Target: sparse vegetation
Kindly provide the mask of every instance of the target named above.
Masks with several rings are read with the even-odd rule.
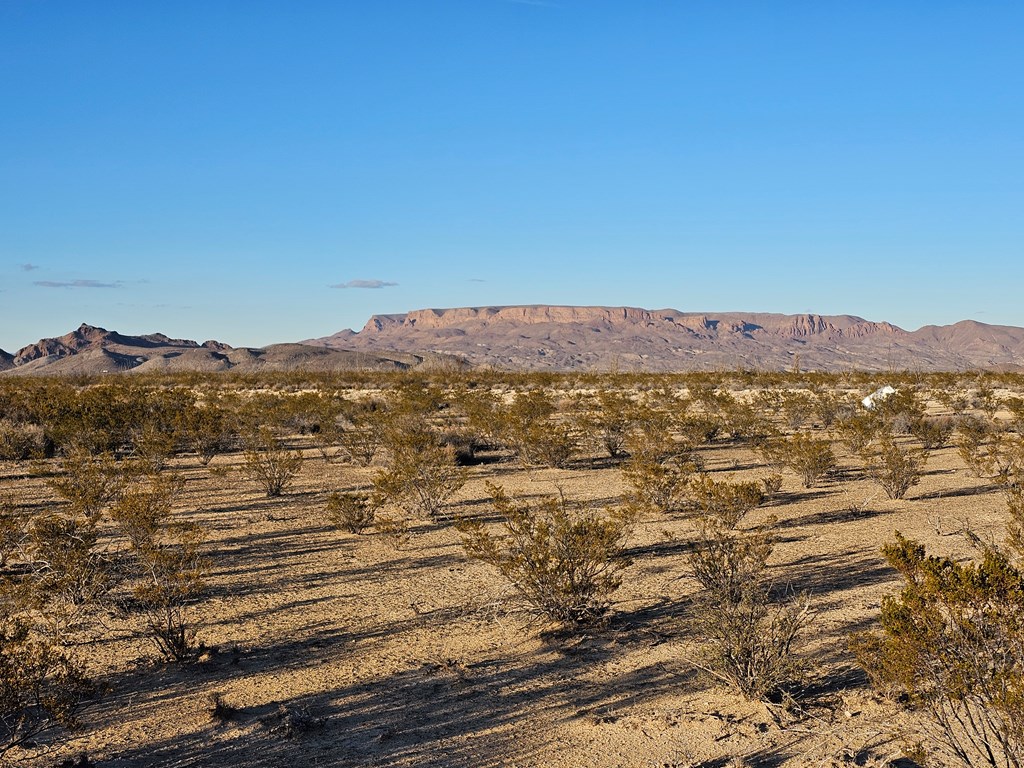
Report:
[[[370,493],[340,493],[334,492],[329,495],[327,501],[327,512],[332,524],[341,529],[356,534],[362,533],[374,523],[378,502]]]
[[[910,488],[918,484],[928,455],[924,450],[901,445],[891,438],[884,438],[876,448],[865,456],[867,472],[881,487],[890,499],[903,499]]]
[[[32,434],[35,447],[0,458],[0,616],[17,638],[6,646],[17,659],[41,658],[50,682],[67,672],[69,716],[31,702],[26,727],[4,748],[31,764],[113,736],[101,718],[86,717],[87,733],[62,732],[87,690],[85,668],[114,708],[141,717],[128,703],[137,679],[154,688],[147,712],[159,713],[168,745],[177,731],[167,712],[199,702],[217,726],[248,728],[267,710],[238,703],[255,677],[289,664],[301,686],[301,668],[315,654],[346,682],[338,698],[359,717],[367,715],[347,659],[399,684],[377,688],[373,712],[390,730],[374,736],[375,750],[409,743],[390,720],[391,690],[430,692],[413,716],[436,723],[434,705],[461,718],[464,694],[476,717],[490,717],[492,667],[530,717],[566,695],[562,680],[585,681],[581,713],[598,726],[625,716],[647,728],[648,701],[664,702],[665,718],[713,742],[712,726],[678,714],[681,700],[694,692],[676,651],[725,687],[708,695],[727,703],[731,694],[769,703],[767,711],[814,735],[845,706],[841,728],[892,737],[884,751],[815,753],[814,760],[886,765],[901,738],[907,752],[940,767],[960,763],[932,710],[999,728],[1007,750],[1017,749],[1015,594],[1024,538],[1024,445],[1020,428],[1024,377],[987,375],[978,397],[978,376],[888,375],[885,380],[907,395],[871,411],[858,402],[878,385],[869,375],[747,372],[684,375],[451,373],[375,373],[57,380],[0,379],[0,418]],[[831,673],[853,660],[839,628],[872,623],[887,577],[868,552],[907,505],[871,503],[882,494],[903,498],[918,485],[923,505],[916,534],[942,557],[903,555],[907,593],[886,601],[880,628],[853,645],[885,699],[875,700]],[[751,756],[776,733],[738,730],[726,705],[718,703],[731,744]],[[804,703],[802,683],[814,677],[831,692]],[[826,629],[809,644],[812,598]],[[970,679],[965,660],[974,659],[996,677]],[[291,712],[317,711],[315,697],[283,704]],[[155,673],[153,647],[162,661],[194,661]],[[558,629],[522,624],[521,608]],[[243,489],[274,490],[285,496],[271,503]],[[1011,518],[1005,544],[994,543],[1008,509]],[[971,544],[951,534],[978,524]],[[414,654],[428,660],[420,667],[402,662]],[[784,766],[805,765],[791,749]],[[828,738],[851,743],[835,726]]]
[[[551,621],[570,626],[592,624],[606,613],[610,596],[620,585],[619,572],[628,564],[623,555],[624,540],[629,528],[628,519],[622,512],[597,512],[576,508],[562,495],[547,497],[534,505],[512,499],[499,486],[489,485],[494,510],[501,519],[502,533],[496,536],[478,518],[460,521],[459,528],[464,537],[463,544],[469,556],[491,565],[533,606]]]
[[[269,497],[278,497],[286,490],[302,467],[302,455],[297,451],[289,450],[281,444],[268,429],[261,429],[251,442],[244,455],[244,470],[248,477]]]
[[[878,689],[905,697],[908,704],[925,715],[922,725],[926,753],[966,766],[1020,766],[1024,750],[1024,576],[1003,550],[986,547],[979,561],[963,564],[944,557],[928,556],[923,546],[898,534],[895,541],[882,549],[888,562],[906,582],[900,595],[886,597],[881,610],[882,633],[859,635],[851,647]]]

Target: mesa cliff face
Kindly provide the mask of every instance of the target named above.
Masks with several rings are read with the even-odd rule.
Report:
[[[685,313],[674,309],[652,310],[627,307],[523,305],[418,310],[400,314],[374,315],[358,334],[348,330],[309,342],[340,349],[429,351],[460,356],[472,364],[521,369],[570,370],[628,370],[673,371],[747,368],[782,370],[798,365],[803,369],[834,370],[849,368],[876,370],[896,369],[943,370],[1015,366],[1024,363],[1024,329],[967,322],[909,332],[887,322],[875,322],[851,315],[744,313]]]

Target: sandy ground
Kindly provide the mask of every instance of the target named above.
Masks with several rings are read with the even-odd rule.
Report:
[[[816,489],[803,489],[795,476],[787,474],[780,502],[754,512],[751,523],[770,513],[778,517],[780,541],[772,560],[776,582],[811,592],[817,617],[801,650],[814,672],[808,717],[779,725],[762,705],[747,702],[694,667],[700,648],[687,625],[695,585],[685,562],[691,522],[660,516],[641,520],[628,545],[633,560],[616,595],[608,626],[574,638],[551,636],[489,567],[467,560],[452,526],[420,523],[401,551],[379,534],[353,535],[331,528],[324,513],[327,492],[366,486],[375,470],[325,463],[310,451],[295,485],[284,498],[267,499],[241,474],[239,455],[218,456],[211,467],[229,467],[227,476],[217,476],[188,456],[174,462],[188,482],[177,508],[206,528],[211,568],[207,596],[193,608],[199,639],[212,650],[195,664],[164,664],[133,622],[111,613],[73,649],[106,691],[82,711],[82,726],[20,764],[48,766],[85,751],[98,766],[398,766],[725,767],[739,755],[755,766],[885,765],[900,754],[895,732],[906,717],[872,695],[845,646],[851,633],[874,626],[882,596],[898,585],[878,549],[897,529],[926,543],[934,554],[968,555],[968,545],[954,532],[964,520],[982,535],[1000,536],[1007,514],[995,487],[969,474],[952,447],[932,453],[922,482],[901,501],[891,501],[845,457],[839,475]],[[570,469],[524,472],[510,462],[476,466],[456,500],[456,511],[486,509],[485,479],[500,483],[513,494],[546,494],[560,487],[572,499],[616,501],[623,488],[617,467],[585,459]],[[717,442],[701,450],[715,478],[758,478],[769,472],[748,449]],[[52,492],[21,465],[2,464],[0,486],[31,506],[52,503]],[[223,724],[210,719],[210,695],[216,692],[237,711]]]

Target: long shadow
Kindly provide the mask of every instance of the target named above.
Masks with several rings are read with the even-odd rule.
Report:
[[[531,765],[548,745],[539,729],[583,718],[612,723],[624,708],[641,705],[692,681],[690,673],[658,663],[601,678],[591,674],[594,662],[608,657],[611,651],[601,646],[579,654],[541,652],[519,659],[487,659],[472,663],[442,660],[320,693],[238,710],[223,727],[212,724],[197,731],[138,745],[119,754],[109,765],[123,768],[226,765],[259,767],[314,764],[338,766],[451,766],[455,768],[495,768],[519,761]],[[186,676],[161,681],[166,691],[137,691],[136,705],[154,706],[161,696],[181,695],[188,683]],[[111,719],[124,714],[114,701],[100,715]]]
[[[866,520],[893,513],[890,511],[869,509],[841,508],[834,510],[825,510],[797,517],[780,520],[776,526],[780,528],[788,528],[812,525],[829,525]]]
[[[926,499],[930,500],[946,498],[964,497],[988,494],[993,493],[999,490],[999,486],[991,483],[950,490],[951,489],[930,492],[926,494],[922,494],[915,497],[917,499]]]
[[[808,591],[819,598],[866,585],[893,581],[894,570],[887,565],[880,555],[849,551],[842,553],[828,553],[808,555],[788,564],[778,566],[779,571],[785,576],[785,583],[798,592]]]

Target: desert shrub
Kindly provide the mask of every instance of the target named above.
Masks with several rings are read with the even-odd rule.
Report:
[[[139,464],[150,472],[159,472],[163,470],[168,460],[175,454],[178,438],[174,431],[162,429],[155,423],[147,422],[134,432],[132,436],[132,454]]]
[[[958,452],[971,471],[978,476],[991,478],[1004,487],[1019,484],[1024,480],[1024,436],[1006,431],[995,431],[976,422],[968,422],[961,429],[957,443]]]
[[[980,382],[975,390],[974,397],[971,404],[976,408],[980,410],[990,419],[992,419],[999,407],[999,400],[993,388],[990,384],[984,382]]]
[[[782,413],[783,407],[783,395],[781,390],[777,389],[764,389],[756,393],[753,399],[753,403],[761,412],[770,416],[778,416]]]
[[[578,403],[576,407],[577,412],[576,423],[578,428],[583,434],[596,436],[602,447],[612,459],[621,458],[626,452],[626,441],[635,420],[636,405],[625,393],[614,390],[601,389],[596,394],[594,404]]]
[[[92,688],[81,667],[51,641],[33,637],[27,622],[3,616],[0,620],[0,761],[9,752],[28,743],[55,726],[74,726],[76,710]]]
[[[655,457],[641,452],[632,455],[622,466],[623,479],[629,487],[626,495],[630,507],[639,512],[646,512],[658,514],[680,512],[686,508],[687,492],[690,477],[697,471],[697,466],[691,462],[674,458],[660,461]]]
[[[175,497],[182,487],[181,479],[174,476],[150,476],[145,483],[136,483],[123,494],[111,509],[111,518],[129,542],[133,580],[131,592],[144,617],[149,636],[163,656],[170,660],[185,660],[193,657],[195,630],[189,607],[202,592],[204,575],[207,565],[200,551],[204,535],[197,524],[174,520],[172,509]]]
[[[791,470],[800,477],[805,488],[812,488],[837,467],[836,457],[829,440],[822,438],[816,438],[807,433],[796,433],[788,437],[771,440],[761,446],[760,451],[769,464],[782,466]]]
[[[976,418],[970,417],[963,417],[958,421],[956,444],[958,454],[970,470],[978,475],[982,475],[986,472],[987,456],[986,446],[992,433],[990,426],[986,423]]]
[[[677,430],[682,439],[685,446],[694,448],[715,438],[722,430],[725,423],[724,415],[713,416],[709,415],[695,415],[681,418],[675,420]],[[735,406],[729,405],[730,412]],[[730,403],[735,402],[730,399]]]
[[[949,389],[939,388],[934,391],[934,396],[938,401],[952,412],[956,416],[962,416],[966,411],[970,405],[970,399],[967,392],[953,388]]]
[[[777,473],[773,473],[761,478],[761,482],[765,498],[772,499],[777,496],[781,492],[783,483],[783,477]]]
[[[382,502],[394,504],[410,514],[439,519],[449,499],[461,489],[466,479],[466,470],[456,464],[454,448],[440,444],[438,435],[422,422],[404,421],[389,429],[386,440],[389,457],[388,466],[377,473],[373,481],[375,492]]]
[[[762,440],[777,433],[777,430],[769,418],[758,410],[755,406],[735,401],[724,414],[723,426],[733,440],[753,441]]]
[[[496,430],[502,442],[512,448],[523,466],[561,467],[566,463],[575,449],[576,439],[570,425],[554,420],[558,408],[553,399],[539,388],[525,392],[518,393],[511,404],[498,408],[494,415],[496,422]]]
[[[1024,433],[1024,399],[1016,396],[1012,396],[1004,400],[1004,405],[1010,413],[1010,423],[1013,429],[1019,434]]]
[[[763,503],[765,496],[757,482],[740,482],[716,481],[704,474],[690,480],[688,493],[695,503],[699,513],[705,517],[716,519],[728,528],[734,528],[745,515]]]
[[[175,427],[177,433],[186,446],[196,454],[203,466],[207,466],[215,456],[228,450],[232,443],[234,434],[227,409],[214,402],[196,404],[184,410],[179,414]]]
[[[698,535],[690,560],[694,575],[703,588],[697,599],[694,616],[694,628],[706,641],[704,668],[715,676],[734,686],[747,698],[755,700],[778,700],[801,675],[803,667],[795,653],[798,636],[810,620],[808,597],[800,595],[779,603],[773,597],[772,585],[766,575],[766,565],[774,546],[774,540],[767,526],[750,531],[738,532],[714,517],[698,518]]]
[[[374,523],[378,502],[371,494],[363,493],[340,493],[334,492],[329,495],[326,504],[328,516],[334,526],[351,533],[360,534]]]
[[[551,621],[568,626],[591,624],[606,614],[611,594],[620,586],[620,571],[629,564],[623,557],[623,545],[629,527],[627,518],[621,512],[607,511],[603,514],[574,507],[562,495],[546,498],[534,504],[509,498],[502,488],[488,483],[494,511],[501,518],[503,533],[495,536],[480,520],[461,520],[459,526],[467,554],[496,568],[519,594]]]
[[[965,766],[1020,766],[1024,748],[1024,576],[1011,562],[1008,554],[993,547],[986,548],[980,561],[964,563],[927,555],[923,546],[898,534],[895,542],[882,548],[888,562],[905,580],[901,593],[883,598],[880,633],[860,634],[851,643],[852,650],[876,687],[903,698],[909,706],[923,714],[922,724],[927,752]]]
[[[896,392],[884,398],[878,399],[875,403],[873,411],[886,425],[890,434],[903,435],[909,434],[912,425],[924,418],[925,409],[914,389],[908,386],[900,386]]]
[[[204,587],[203,580],[207,567],[200,550],[203,537],[199,526],[186,523],[164,522],[149,540],[134,549],[140,576],[132,591],[144,614],[150,638],[166,659],[179,661],[192,659],[194,655],[196,630],[188,608],[202,593]]]
[[[6,565],[10,557],[18,551],[24,539],[26,523],[26,516],[15,502],[13,496],[3,495],[0,498],[0,569]]]
[[[827,391],[818,391],[812,394],[812,406],[814,414],[817,418],[823,428],[829,429],[840,416],[844,409],[848,407],[838,396],[831,392]]]
[[[383,417],[380,405],[374,401],[358,401],[348,405],[342,418],[340,431],[335,439],[345,459],[360,466],[370,466],[381,447],[382,430],[381,423]]]
[[[92,454],[85,448],[77,446],[69,450],[62,461],[57,475],[47,481],[58,495],[68,502],[72,511],[93,520],[98,519],[106,507],[114,501],[141,468],[132,462],[117,461],[111,453]]]
[[[320,393],[309,394],[303,403],[305,420],[299,427],[300,432],[310,435],[313,443],[327,464],[336,459],[331,449],[340,444],[346,427],[347,414],[353,408],[347,401]],[[341,455],[346,455],[343,449]]]
[[[497,395],[489,389],[474,388],[462,390],[458,395],[458,400],[465,417],[467,427],[473,433],[481,436],[494,445],[502,441],[500,418],[496,418],[502,406]]]
[[[64,629],[81,607],[94,603],[109,590],[112,582],[110,561],[97,547],[98,535],[95,521],[81,516],[68,517],[60,514],[44,513],[34,517],[28,525],[25,544],[26,559],[30,574],[31,601],[47,615],[56,631]]]
[[[438,440],[441,445],[450,447],[453,451],[455,463],[460,466],[469,466],[479,463],[477,452],[486,445],[478,435],[465,428],[452,427],[444,430],[438,436]]]
[[[910,427],[911,434],[921,441],[925,450],[931,450],[943,447],[947,444],[955,427],[955,421],[947,417],[926,418],[913,422]]]
[[[279,496],[286,490],[302,467],[302,456],[300,452],[286,449],[273,435],[268,429],[261,429],[253,438],[245,452],[243,471],[269,498]]]
[[[8,419],[0,419],[0,460],[18,461],[43,457],[46,453],[47,442],[43,428],[36,424],[16,422]]]
[[[787,390],[781,393],[781,410],[786,426],[792,430],[797,430],[803,427],[814,413],[815,403],[811,396],[804,392]]]
[[[393,549],[400,550],[404,549],[409,543],[411,536],[409,521],[404,518],[396,516],[375,516],[375,523],[377,530],[384,539]]]
[[[847,416],[838,420],[834,425],[836,434],[847,450],[854,455],[861,455],[881,434],[887,434],[886,426],[876,413],[866,410],[858,410]]]
[[[159,535],[161,528],[170,517],[174,498],[182,486],[182,479],[172,475],[152,475],[144,482],[138,482],[126,489],[111,507],[110,515],[120,531],[128,540],[130,545],[136,552],[150,545]]]
[[[909,489],[920,482],[922,471],[928,457],[927,451],[900,445],[890,437],[882,440],[874,451],[866,453],[864,457],[867,473],[874,481],[880,485],[890,499],[903,499]]]

